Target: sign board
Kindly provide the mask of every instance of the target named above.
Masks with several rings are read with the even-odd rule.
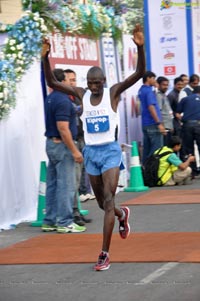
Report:
[[[93,66],[100,66],[101,64],[100,58],[99,43],[98,41],[88,38],[84,36],[74,36],[67,34],[62,34],[55,32],[50,35],[49,37],[51,45],[50,61],[52,68],[72,69],[76,72],[77,78],[77,86],[85,87],[87,86],[86,79],[86,75],[88,70]]]
[[[186,8],[185,1],[178,1],[174,2],[170,1],[153,0],[145,0],[144,5],[146,10],[145,17],[146,44],[148,44],[149,53],[147,55],[150,59],[151,70],[158,76],[166,76],[170,81],[172,87],[172,80],[176,77],[183,73],[189,74],[188,50],[187,29],[187,16],[186,11],[190,8]]]

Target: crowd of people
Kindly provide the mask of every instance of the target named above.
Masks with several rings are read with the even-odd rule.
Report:
[[[168,162],[174,171],[178,168],[183,170],[184,162],[189,162],[188,170],[190,170],[191,178],[199,177],[199,163],[195,158],[195,146],[196,144],[198,153],[200,153],[200,94],[199,77],[196,73],[189,77],[185,74],[182,74],[174,79],[174,84],[173,89],[169,92],[169,79],[162,76],[156,78],[156,74],[151,71],[147,71],[143,77],[143,84],[139,90],[138,95],[141,105],[142,126],[143,134],[143,147],[142,160],[143,164],[154,152],[165,146],[174,149],[174,143],[176,142],[175,153],[179,156],[173,161],[168,158]],[[165,182],[166,185],[174,185],[178,183],[186,183],[180,180],[179,182],[173,181]]]
[[[92,221],[82,215],[79,209],[78,202],[96,198],[98,205],[104,212],[102,247],[94,270],[99,271],[106,270],[110,268],[109,251],[116,216],[119,223],[119,234],[122,239],[126,239],[130,233],[129,218],[130,212],[128,207],[117,208],[115,204],[115,195],[118,183],[120,170],[124,168],[122,160],[122,150],[117,140],[118,120],[118,114],[117,109],[121,93],[136,83],[139,79],[143,78],[143,84],[139,90],[138,94],[141,104],[142,127],[143,133],[143,145],[142,164],[153,153],[164,146],[174,153],[169,155],[163,163],[160,174],[165,165],[176,166],[165,175],[165,185],[174,185],[178,182],[185,183],[190,174],[197,171],[194,154],[194,140],[200,152],[200,110],[197,109],[200,99],[199,76],[193,75],[189,78],[184,74],[174,79],[174,86],[171,92],[167,93],[169,85],[169,81],[166,77],[160,76],[156,79],[156,75],[151,71],[145,71],[144,38],[140,25],[136,25],[133,31],[133,40],[138,50],[138,58],[136,71],[122,82],[118,82],[110,88],[105,88],[106,79],[101,68],[97,67],[90,68],[87,74],[87,88],[76,87],[76,73],[70,69],[54,69],[52,72],[49,60],[50,46],[49,41],[43,41],[42,58],[45,75],[48,86],[53,90],[45,99],[46,149],[49,161],[47,170],[46,213],[41,230],[47,232],[56,231],[60,233],[80,233],[86,230],[85,224]]]

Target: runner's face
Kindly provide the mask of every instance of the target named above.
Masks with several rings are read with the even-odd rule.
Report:
[[[104,79],[92,77],[91,77],[87,79],[87,84],[89,89],[92,93],[93,95],[97,96],[102,94],[103,93],[104,83],[105,82]]]

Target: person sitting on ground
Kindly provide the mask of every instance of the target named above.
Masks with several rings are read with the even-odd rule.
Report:
[[[182,162],[176,154],[176,153],[180,151],[181,145],[182,142],[180,137],[176,136],[172,136],[168,144],[168,146],[164,146],[159,154],[161,154],[167,151],[171,151],[172,153],[167,155],[160,158],[160,162],[158,171],[158,175],[163,186],[172,186],[177,184],[180,185],[185,185],[191,183],[191,176],[192,170],[190,166],[189,167],[190,163],[195,161],[195,157],[191,155],[189,155],[186,161]],[[154,152],[156,153],[161,149],[159,149]]]

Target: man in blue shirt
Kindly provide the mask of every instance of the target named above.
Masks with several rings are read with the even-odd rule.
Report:
[[[196,86],[194,89],[193,94],[183,98],[178,104],[177,108],[177,112],[176,116],[183,122],[182,131],[183,147],[185,155],[188,156],[189,154],[193,154],[194,156],[194,141],[195,143],[195,140],[200,154],[200,86]],[[192,167],[193,175],[194,176],[198,174],[198,170],[195,162],[190,166]],[[184,157],[180,159],[184,160]]]
[[[76,116],[75,108],[66,94],[58,91],[53,91],[47,97],[45,101],[45,119],[46,129],[45,136],[47,137],[46,146],[46,150],[49,161],[47,171],[46,205],[46,215],[43,222],[42,230],[46,232],[56,231],[60,233],[82,232],[87,229],[83,226],[79,226],[73,222],[73,205],[75,193],[75,162],[82,163],[83,159],[82,155],[76,146],[75,141],[77,133]],[[64,81],[65,77],[63,69],[55,69],[54,74],[60,82]]]
[[[149,156],[154,153],[155,150],[163,146],[163,135],[166,135],[165,127],[162,123],[162,119],[160,109],[156,97],[155,92],[151,89],[156,83],[156,79],[155,81],[156,76],[153,72],[147,71],[143,77],[143,84],[139,90],[138,94],[141,104],[142,123],[143,137],[143,148],[142,163],[144,163]]]

